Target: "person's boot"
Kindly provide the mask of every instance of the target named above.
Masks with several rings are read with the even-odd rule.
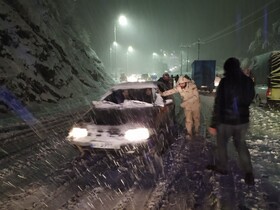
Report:
[[[207,170],[211,170],[222,175],[228,175],[228,170],[224,169],[221,169],[215,165],[211,164],[208,164],[206,167]]]
[[[186,140],[191,140],[192,136],[187,130],[186,128],[184,131],[184,132]]]
[[[185,138],[186,136],[186,140],[189,140],[187,141],[191,140],[192,136],[190,134],[186,134]]]
[[[199,129],[195,129],[194,135],[197,136],[201,135],[200,134]]]
[[[245,183],[248,185],[254,185],[255,184],[254,177],[253,173],[246,173],[245,176]]]

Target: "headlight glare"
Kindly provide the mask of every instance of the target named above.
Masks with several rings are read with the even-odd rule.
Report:
[[[125,133],[125,137],[127,140],[135,142],[140,141],[146,140],[150,137],[149,130],[146,128],[139,128],[135,129],[131,129],[126,131]]]
[[[69,133],[68,138],[72,138],[76,139],[86,137],[88,134],[88,132],[86,128],[82,128],[74,127]]]

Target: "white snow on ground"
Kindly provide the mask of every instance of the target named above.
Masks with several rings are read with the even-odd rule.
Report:
[[[252,107],[251,112],[251,124],[250,133],[248,136],[248,143],[250,146],[250,151],[252,158],[253,163],[253,167],[261,173],[261,176],[267,177],[269,181],[278,189],[280,189],[280,125],[279,127],[280,119],[280,112],[276,110],[267,110],[263,111],[259,108]]]
[[[253,189],[247,187],[241,177],[234,174],[230,176],[222,176],[216,175],[210,180],[213,187],[213,196],[217,201],[217,198],[227,198],[226,192],[229,190],[236,193],[236,200],[243,199],[246,205],[252,207],[256,206],[256,209],[265,209],[260,207],[268,202],[264,199],[264,193],[268,193],[262,187],[265,180],[274,187],[279,189],[279,150],[280,152],[279,141],[275,141],[276,139],[271,137],[272,134],[268,133],[265,126],[258,126],[261,124],[260,119],[266,117],[267,115],[272,116],[271,121],[275,119],[277,123],[280,113],[271,111],[262,111],[253,107],[252,106],[251,114],[251,132],[248,136],[248,141],[252,157],[254,170],[256,171],[256,185]],[[202,192],[197,189],[204,187],[201,177],[203,173],[206,177],[210,172],[205,173],[200,169],[192,168],[189,170],[185,170],[183,176],[185,181],[189,180],[189,184],[193,187],[188,192],[189,203],[199,200],[196,197]],[[20,180],[26,180],[28,173],[23,173],[24,169],[29,171],[27,167],[36,167],[34,163],[38,163],[38,159],[34,158],[29,161],[21,161],[16,164],[16,178],[4,182],[5,187],[8,185],[14,189],[15,181]],[[110,199],[112,197],[99,197],[98,194],[103,195],[102,190],[107,190],[103,188],[100,192],[94,193],[95,189],[90,188],[84,191],[80,190],[77,194],[77,200],[73,201],[73,205],[84,200],[78,200],[81,198],[87,199],[88,191],[94,198],[92,202],[90,199],[86,205],[93,207],[93,201],[99,200],[106,203],[106,199]],[[188,161],[195,162],[199,167],[203,168],[201,157],[200,153],[194,153],[192,158],[183,162],[187,168],[190,165]],[[46,166],[60,167],[53,161],[49,161],[50,157],[44,157],[40,151],[39,156],[40,158]],[[79,177],[88,170],[90,171],[92,180],[95,180],[95,174],[88,167],[84,170],[76,171],[75,166],[68,171],[77,173]],[[159,181],[158,186],[153,198],[162,197],[161,190],[165,189],[166,183],[165,181],[163,186]],[[55,179],[63,183],[63,181],[68,174],[67,170],[60,173],[58,171],[54,179]],[[168,169],[172,170],[175,173],[179,166],[174,168],[169,166],[178,164],[181,160],[174,156],[174,160],[170,161],[171,165],[168,165]],[[25,203],[24,197],[25,199],[28,193],[33,193],[28,190],[30,186],[26,186],[26,191],[18,196],[22,198],[21,202]],[[230,185],[228,189],[221,187],[226,187],[230,177],[233,177],[233,185]],[[2,176],[8,178],[8,177],[11,171],[6,171]],[[49,155],[53,157],[53,149],[48,149]],[[167,180],[173,180],[174,176],[168,174]],[[53,199],[52,192],[58,193],[60,191],[50,190],[50,194]],[[58,154],[64,151],[59,148],[55,152]],[[186,155],[193,151],[184,150]],[[258,136],[255,135],[255,128],[258,132]],[[42,190],[44,193],[44,188],[38,188],[38,190]],[[195,189],[198,191],[193,193],[190,192]],[[100,167],[105,164],[104,162],[100,163]],[[180,156],[180,151],[176,150],[178,155]],[[36,200],[37,205],[41,200]],[[111,162],[116,161],[112,157]],[[84,165],[83,160],[79,164]],[[278,132],[278,127],[274,129]],[[34,201],[34,197],[29,199]],[[206,105],[210,106],[210,102]],[[69,185],[68,181],[65,185]],[[190,178],[193,177],[193,182]],[[150,202],[153,202],[152,197]],[[29,205],[29,203],[24,204]]]

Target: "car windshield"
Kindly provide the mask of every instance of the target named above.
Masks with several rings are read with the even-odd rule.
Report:
[[[143,89],[121,89],[113,91],[112,93],[103,100],[108,101],[119,104],[124,102],[126,100],[132,100],[144,102],[152,104],[154,102],[155,98],[155,91],[152,90],[152,88],[147,88]]]

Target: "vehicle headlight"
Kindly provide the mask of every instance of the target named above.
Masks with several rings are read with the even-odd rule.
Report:
[[[82,128],[74,127],[74,129],[73,127],[69,133],[68,138],[71,138],[76,139],[86,137],[88,134],[88,132],[86,128]]]
[[[134,142],[147,140],[150,136],[149,131],[147,128],[139,128],[135,129],[131,129],[126,131],[125,134],[125,138],[130,141],[133,141]]]

